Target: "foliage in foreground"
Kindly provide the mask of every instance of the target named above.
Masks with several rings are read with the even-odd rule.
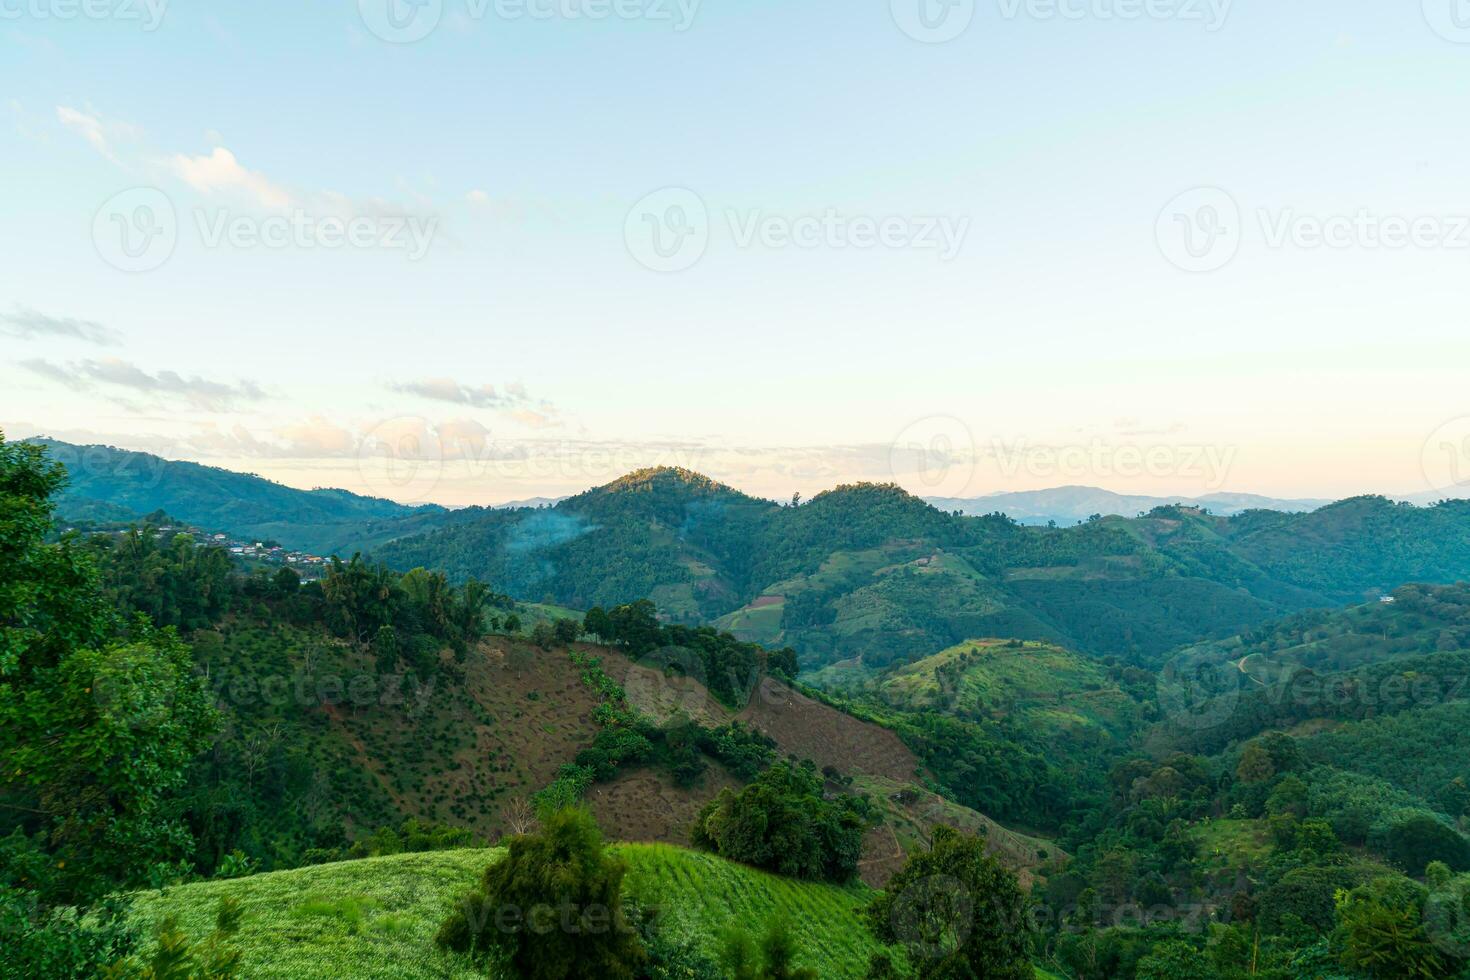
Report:
[[[518,976],[534,980],[587,976],[633,979],[647,954],[624,908],[622,884],[627,868],[624,862],[605,853],[601,833],[587,811],[571,808],[549,815],[541,832],[511,838],[507,856],[486,870],[480,887],[463,898],[445,921],[435,941],[453,951],[480,955],[504,964]]]
[[[991,980],[1030,980],[1035,974],[1028,957],[1029,924],[1027,899],[1015,876],[985,852],[985,840],[941,825],[935,829],[931,850],[914,854],[866,911],[867,923],[881,942],[904,946],[921,980],[984,978]]]

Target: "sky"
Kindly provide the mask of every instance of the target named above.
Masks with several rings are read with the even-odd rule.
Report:
[[[1078,483],[1147,494],[1243,491],[1294,497],[1470,491],[1470,130],[1470,6],[1463,0],[1297,0],[1291,4],[1216,0],[394,0],[169,4],[166,0],[0,0],[0,426],[7,434],[106,443],[257,473],[297,487],[332,486],[408,501],[478,504],[572,493],[645,465],[682,465],[767,497],[810,494],[853,480],[893,481],[926,495],[967,496]]]

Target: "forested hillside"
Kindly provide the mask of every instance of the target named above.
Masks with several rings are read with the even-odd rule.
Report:
[[[1412,581],[1449,582],[1470,576],[1470,502],[1456,500],[1425,508],[1367,496],[1296,514],[1254,510],[1223,518],[1182,505],[1161,507],[1140,518],[1103,517],[1070,527],[1024,527],[1001,515],[970,517],[940,511],[892,486],[844,486],[792,507],[754,498],[686,470],[645,470],[544,508],[412,509],[339,491],[296,491],[240,474],[103,448],[55,446],[74,471],[59,508],[68,519],[125,520],[160,510],[196,526],[218,528],[323,553],[370,551],[396,568],[433,567],[458,582],[477,577],[518,598],[582,609],[652,598],[664,619],[684,623],[714,622],[747,640],[795,647],[808,671],[856,655],[873,667],[919,658],[974,637],[999,636],[1052,642],[1080,652],[1154,665],[1173,647],[1234,635],[1295,611],[1351,603]]]
[[[693,474],[664,470],[639,473],[546,510],[459,512],[449,525],[420,536],[397,539],[377,552],[393,565],[442,567],[455,577],[488,576],[518,594],[583,607],[650,596],[671,621],[716,621],[743,638],[797,648],[805,670],[857,655],[873,667],[924,656],[972,637],[998,636],[1050,641],[1086,653],[1155,664],[1170,649],[1208,638],[1230,636],[1294,611],[1355,601],[1411,581],[1447,582],[1470,576],[1470,503],[1459,501],[1424,509],[1372,497],[1346,501],[1307,515],[1253,512],[1223,519],[1189,508],[1163,507],[1140,519],[1106,518],[1067,528],[1022,527],[1001,516],[970,518],[941,512],[892,486],[841,487],[796,507],[751,499]]]
[[[189,524],[262,540],[277,539],[296,549],[327,553],[352,551],[370,542],[417,530],[445,513],[438,507],[415,508],[338,489],[297,490],[248,474],[99,445],[83,446],[42,439],[30,441],[46,446],[54,460],[66,467],[68,482],[57,498],[58,514],[67,521],[128,522],[160,511]]]

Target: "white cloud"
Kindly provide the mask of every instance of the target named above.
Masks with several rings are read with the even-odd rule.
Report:
[[[165,402],[182,402],[202,410],[218,412],[231,411],[239,402],[253,402],[265,399],[265,392],[251,380],[232,383],[216,381],[196,376],[184,376],[168,369],[152,374],[118,357],[98,360],[88,359],[58,365],[38,358],[21,362],[21,366],[37,374],[76,390],[84,390],[98,386],[135,392]],[[124,398],[109,396],[132,410],[139,407]]]
[[[116,164],[121,164],[116,151],[116,143],[121,140],[136,140],[140,134],[138,129],[130,124],[107,120],[94,112],[86,112],[67,106],[57,106],[57,118],[61,124],[84,139],[105,158]]]
[[[216,146],[211,154],[192,157],[180,154],[173,157],[173,167],[178,176],[195,189],[205,193],[225,191],[243,191],[253,196],[265,207],[278,208],[289,206],[293,201],[290,194],[272,182],[262,173],[246,169],[231,151],[222,146]]]
[[[80,340],[104,346],[117,345],[122,338],[118,332],[94,321],[76,318],[56,317],[23,307],[17,307],[13,313],[0,313],[0,334],[22,339],[30,339],[40,337],[56,337]]]

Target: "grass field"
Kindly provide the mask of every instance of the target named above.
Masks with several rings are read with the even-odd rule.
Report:
[[[221,897],[233,896],[243,903],[243,923],[232,944],[241,951],[243,977],[302,978],[465,978],[481,976],[468,960],[438,951],[431,939],[455,901],[502,852],[491,849],[401,855],[332,864],[224,881],[199,883],[138,895],[133,915],[148,927],[171,915],[191,938],[201,939],[211,932]],[[802,949],[801,964],[815,967],[823,978],[860,977],[875,944],[856,916],[873,894],[862,885],[843,887],[798,882],[671,845],[623,845],[615,849],[629,862],[628,891],[646,903],[670,909],[713,952],[718,930],[735,921],[755,931],[773,915],[790,924]]]

